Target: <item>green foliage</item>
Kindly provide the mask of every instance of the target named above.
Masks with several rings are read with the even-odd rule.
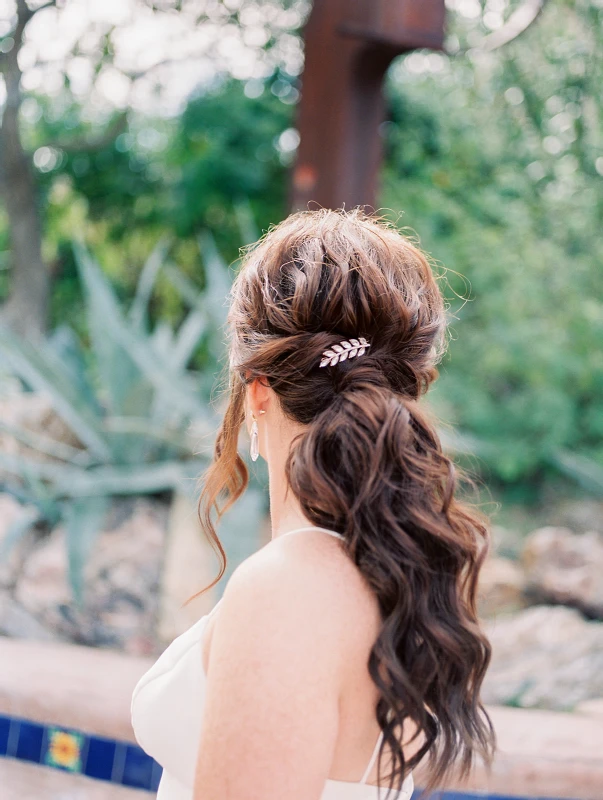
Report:
[[[0,454],[0,467],[5,476],[3,489],[10,491],[33,508],[5,539],[5,552],[32,526],[44,520],[51,525],[65,521],[69,554],[69,573],[76,600],[82,601],[82,570],[112,496],[191,490],[205,458],[196,452],[201,437],[211,437],[217,422],[208,402],[210,385],[187,367],[200,341],[209,341],[215,369],[224,350],[218,335],[224,323],[226,293],[229,283],[226,267],[207,233],[202,244],[206,265],[206,293],[185,297],[191,308],[177,331],[162,323],[151,329],[148,323],[148,306],[159,271],[166,266],[167,242],[161,240],[142,270],[135,297],[127,312],[122,309],[108,280],[82,244],[75,245],[76,259],[83,288],[90,348],[88,353],[71,329],[59,328],[48,342],[33,346],[4,330],[0,331],[0,363],[3,369],[19,377],[28,388],[48,394],[54,409],[82,445],[76,448],[27,431],[8,431],[37,456]]]
[[[203,287],[203,274],[199,275],[196,240],[202,231],[210,231],[228,263],[237,258],[241,239],[241,213],[251,215],[258,233],[283,216],[286,206],[287,166],[293,154],[280,150],[280,135],[294,124],[296,79],[277,71],[256,88],[251,98],[246,81],[222,78],[202,93],[192,96],[180,116],[167,120],[129,112],[125,129],[96,150],[70,149],[69,142],[95,139],[84,110],[68,95],[61,104],[39,96],[28,97],[28,110],[37,120],[35,127],[25,129],[32,151],[53,141],[54,167],[38,174],[46,222],[46,253],[56,278],[52,304],[52,318],[55,324],[66,320],[82,332],[80,283],[71,244],[76,229],[91,243],[122,300],[127,300],[135,293],[138,276],[152,243],[162,236],[171,237],[173,258],[181,271]],[[151,316],[175,324],[182,318],[182,300],[164,276],[160,274],[151,303]],[[7,291],[0,268],[0,300]],[[243,244],[251,241],[248,231],[243,237]],[[0,218],[0,251],[2,246],[2,222]]]
[[[389,80],[390,121],[386,127],[387,162],[384,172],[383,206],[405,212],[400,221],[420,233],[422,245],[445,265],[445,288],[450,301],[451,345],[431,399],[441,415],[475,438],[477,455],[487,464],[494,480],[538,486],[560,469],[592,490],[602,491],[603,441],[603,270],[603,196],[601,192],[601,82],[603,75],[600,42],[603,12],[599,5],[585,2],[574,4],[552,3],[529,31],[501,52],[489,54],[473,51],[449,60],[436,55],[411,54],[396,65]]]
[[[231,209],[244,198],[251,204],[254,218],[263,226],[282,217],[286,199],[286,174],[276,144],[280,134],[293,124],[293,106],[282,101],[289,83],[275,75],[257,98],[246,97],[243,82],[230,80],[191,100],[183,113],[167,156],[167,170],[176,172],[170,202],[171,220],[177,233],[186,237],[201,227],[221,233],[219,239],[225,245],[230,245],[237,232]],[[270,89],[281,84],[278,98]]]
[[[446,268],[445,290],[450,301],[451,345],[431,400],[439,415],[463,431],[450,447],[477,454],[493,480],[527,497],[564,474],[592,491],[601,491],[603,456],[603,259],[602,230],[603,112],[601,105],[603,8],[598,0],[551,0],[535,23],[513,43],[491,53],[479,50],[482,39],[519,4],[515,1],[467,3],[449,0],[447,54],[412,52],[395,62],[386,85],[390,118],[383,128],[386,151],[379,204],[420,234],[421,244]],[[258,226],[243,236],[246,243],[287,214],[287,168],[292,156],[279,148],[280,134],[293,125],[298,81],[280,70],[263,81],[221,79],[189,99],[181,114],[169,119],[129,112],[126,129],[95,152],[76,152],[60,142],[95,137],[94,125],[76,102],[29,96],[43,111],[25,126],[31,150],[53,141],[58,154],[55,167],[38,174],[45,206],[47,256],[56,274],[53,319],[66,320],[81,334],[69,358],[87,361],[89,345],[101,354],[103,344],[86,320],[78,268],[70,247],[74,229],[82,232],[95,249],[122,305],[138,292],[154,329],[154,347],[174,353],[174,327],[181,331],[177,362],[181,363],[205,318],[194,300],[218,271],[199,270],[198,243],[203,231],[209,231],[229,263],[239,255],[241,216],[251,214]],[[102,355],[103,374],[150,370],[159,357],[134,348],[126,322],[115,330],[126,356],[117,367]],[[192,357],[204,395],[208,394],[220,336],[209,318]],[[129,409],[161,391],[156,382],[126,392],[127,379],[99,402]],[[153,282],[153,268],[146,270],[152,296],[137,283],[152,242],[167,236],[172,243],[170,255]],[[98,378],[78,386],[78,394],[97,393]],[[0,251],[7,245],[0,218]]]

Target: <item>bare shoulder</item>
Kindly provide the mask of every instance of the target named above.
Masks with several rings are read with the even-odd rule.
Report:
[[[234,634],[234,629],[250,625],[265,632],[270,631],[286,639],[306,633],[308,638],[312,636],[325,656],[324,641],[339,641],[342,649],[355,633],[375,620],[376,602],[359,570],[346,552],[339,539],[317,531],[305,531],[276,538],[248,558],[235,569],[225,589],[221,605],[220,618],[230,617],[228,626]]]
[[[359,604],[353,565],[338,539],[312,532],[276,538],[236,568],[226,586],[212,632],[206,676],[204,712],[196,780],[208,797],[311,797],[319,797],[332,764],[338,736],[342,703],[350,685],[350,663],[361,663],[359,649],[353,645],[357,625],[366,628],[354,615]]]

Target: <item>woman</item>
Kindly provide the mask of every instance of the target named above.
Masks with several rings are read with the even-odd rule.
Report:
[[[236,446],[243,423],[251,434],[251,459],[262,455],[268,463],[272,540],[235,570],[214,610],[172,643],[135,689],[131,711],[138,742],[164,766],[158,797],[165,800],[378,800],[378,785],[390,789],[386,797],[408,800],[413,790],[412,769],[428,754],[424,785],[432,789],[454,770],[466,775],[476,754],[489,763],[495,737],[478,695],[491,652],[475,613],[476,582],[488,541],[486,520],[454,497],[455,472],[418,400],[436,376],[445,338],[444,302],[425,255],[386,223],[357,209],[350,212],[323,210],[297,212],[272,229],[247,252],[233,287],[229,317],[231,394],[202,496],[204,527],[223,554],[210,515],[224,497],[222,511],[243,493],[249,476]]]

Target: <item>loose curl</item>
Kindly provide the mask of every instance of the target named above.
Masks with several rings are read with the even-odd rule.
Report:
[[[465,778],[477,756],[490,765],[495,741],[492,724],[480,701],[480,689],[490,658],[490,646],[478,623],[476,608],[477,577],[489,546],[488,523],[481,513],[454,497],[461,472],[443,452],[435,427],[417,401],[439,374],[435,366],[445,349],[445,304],[425,254],[385,222],[357,208],[350,211],[323,209],[292,214],[247,250],[232,289],[229,317],[230,347],[230,400],[216,441],[214,462],[206,474],[199,507],[203,528],[220,550],[222,567],[213,587],[225,571],[226,557],[212,522],[214,509],[221,515],[246,489],[249,473],[236,448],[245,415],[246,383],[258,377],[266,381],[278,396],[285,415],[306,427],[293,443],[286,465],[286,478],[308,521],[344,534],[346,549],[377,597],[383,623],[368,660],[368,670],[380,693],[375,715],[384,733],[378,761],[379,784],[384,746],[391,748],[392,764],[387,795],[429,753],[427,791],[437,787],[453,772]],[[319,369],[322,351],[342,339],[366,336],[372,344],[364,356]],[[412,758],[405,759],[401,744],[406,720],[412,721],[425,741]]]

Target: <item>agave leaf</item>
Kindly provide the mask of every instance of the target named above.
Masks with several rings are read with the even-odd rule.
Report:
[[[174,369],[178,371],[185,369],[192,356],[195,351],[206,328],[206,319],[204,314],[196,310],[192,310],[187,316],[179,328],[175,344],[171,354],[170,359]]]
[[[29,471],[26,467],[22,476],[22,479],[32,503],[38,508],[42,517],[50,527],[58,523],[62,515],[62,509],[60,504],[47,485],[36,475]]]
[[[0,546],[0,562],[8,556],[12,550],[34,525],[41,521],[43,516],[38,508],[34,507],[29,509],[13,522],[5,533]]]
[[[190,456],[194,455],[194,444],[191,436],[187,435],[184,431],[171,429],[167,426],[158,425],[143,417],[139,418],[129,417],[108,417],[105,421],[105,428],[110,431],[131,435],[144,437],[168,445]]]
[[[85,292],[88,325],[101,384],[105,392],[111,413],[121,415],[127,412],[129,407],[135,406],[139,412],[142,406],[149,406],[152,395],[151,387],[118,335],[119,327],[126,327],[121,309],[110,283],[82,245],[75,243],[76,258]],[[112,441],[115,455],[119,458],[126,443],[117,438]]]
[[[108,496],[94,496],[92,497],[80,497],[66,505],[65,514],[66,538],[68,558],[68,574],[75,602],[81,608],[84,598],[84,569],[103,523],[109,503]]]
[[[20,504],[25,506],[35,504],[34,501],[21,481],[10,480],[7,474],[0,473],[0,491],[8,494],[15,498]]]
[[[68,467],[57,462],[40,461],[20,455],[4,453],[0,451],[0,470],[18,477],[25,482],[29,482],[33,479],[46,482],[55,482],[64,477],[71,475],[74,471],[79,472],[79,468]]]
[[[1,475],[0,490],[13,496],[21,505],[34,507],[39,511],[39,520],[44,520],[51,526],[57,524],[61,517],[62,511],[60,504],[49,488],[37,475],[33,474],[28,465],[23,464],[18,475],[18,482],[9,480],[7,474]]]
[[[165,267],[165,272],[170,282],[178,292],[183,300],[192,308],[196,309],[202,312],[205,311],[206,305],[202,294],[193,281],[173,264],[168,263]]]
[[[178,489],[193,483],[201,468],[200,461],[176,461],[172,460],[133,469],[129,467],[98,467],[78,475],[76,481],[71,481],[68,485],[62,484],[60,488],[66,496],[85,496],[89,494],[129,495],[136,494],[152,494],[163,491]]]
[[[103,438],[99,419],[94,410],[79,393],[70,380],[70,375],[53,351],[41,342],[34,347],[31,343],[12,334],[6,329],[1,329],[0,334],[0,360],[5,362],[11,370],[33,389],[47,393],[56,412],[89,450],[93,456],[103,461],[110,460],[111,452],[108,442]]]
[[[226,322],[227,312],[227,301],[231,286],[231,279],[229,273],[228,265],[219,253],[213,237],[209,231],[205,230],[200,235],[198,241],[205,268],[205,277],[206,283],[204,297],[208,311],[217,328],[221,331]]]
[[[150,336],[150,342],[158,357],[169,364],[170,357],[175,341],[174,333],[170,325],[164,321],[160,321],[155,328]]]
[[[148,305],[160,270],[165,261],[170,244],[168,237],[163,236],[159,241],[146,261],[141,272],[137,285],[135,297],[130,309],[130,321],[133,327],[144,331],[147,321]]]
[[[53,482],[57,476],[70,475],[73,470],[79,471],[77,467],[68,467],[63,464],[46,461],[42,462],[20,455],[14,455],[0,452],[0,471],[2,471],[2,490],[11,493],[20,503],[34,505],[39,509],[41,514],[50,524],[54,524],[61,517],[61,510],[58,503],[59,495],[54,486]],[[19,484],[13,483],[7,480],[6,474],[15,476],[19,480]]]
[[[108,495],[150,494],[187,486],[196,478],[202,466],[202,462],[198,459],[187,461],[169,460],[134,468],[130,465],[124,466],[105,466],[83,469],[56,463],[42,462],[0,452],[0,469],[24,479],[34,478],[47,484],[48,496],[54,499]]]
[[[0,431],[4,431],[15,439],[36,451],[60,460],[83,466],[90,465],[91,461],[88,451],[60,442],[31,430],[6,423],[0,420]]]
[[[111,290],[97,265],[88,256],[81,246],[76,246],[76,256],[83,280],[90,295],[94,297],[95,309],[103,323],[104,335],[113,337],[136,365],[147,381],[168,398],[173,408],[183,413],[203,417],[207,412],[190,377],[184,374],[175,375],[158,356],[145,336],[129,327],[125,322]]]
[[[102,417],[103,411],[93,387],[88,378],[88,369],[84,351],[72,328],[66,325],[59,325],[51,334],[48,339],[48,344],[58,357],[65,370],[69,372],[71,382],[78,395],[83,398],[98,417]]]

